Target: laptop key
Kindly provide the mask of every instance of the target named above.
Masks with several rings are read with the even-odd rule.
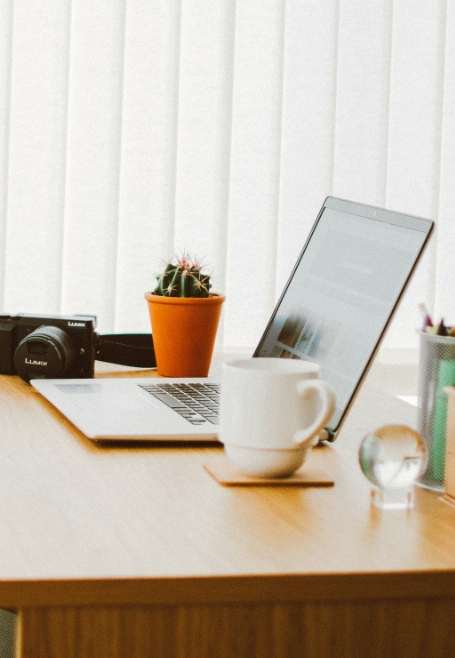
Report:
[[[175,410],[180,409],[184,410],[188,408],[182,404],[182,403],[172,396],[166,393],[152,393],[152,395],[164,403],[168,406],[175,409]]]
[[[181,409],[176,409],[177,413],[181,414],[180,415],[189,417],[194,418],[202,418],[202,417],[199,412],[191,410],[186,408],[186,409],[179,410]]]

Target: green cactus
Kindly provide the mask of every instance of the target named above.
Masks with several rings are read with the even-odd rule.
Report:
[[[210,276],[202,273],[202,266],[196,261],[185,255],[177,259],[176,264],[169,263],[162,274],[157,277],[157,285],[152,294],[171,297],[208,297],[211,286],[210,280]]]

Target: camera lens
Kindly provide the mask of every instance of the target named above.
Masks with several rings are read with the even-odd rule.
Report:
[[[62,378],[72,365],[75,354],[75,350],[73,341],[66,331],[56,326],[41,326],[25,337],[18,345],[14,354],[14,364],[15,372],[26,381],[36,378]]]

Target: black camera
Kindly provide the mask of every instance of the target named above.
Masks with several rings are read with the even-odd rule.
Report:
[[[74,378],[93,377],[94,371],[96,336],[95,330],[96,324],[96,316],[80,315],[55,317],[43,315],[39,316],[24,314],[12,315],[0,315],[0,374],[16,374],[28,381],[34,378]]]
[[[89,378],[94,376],[94,364],[95,360],[135,367],[148,368],[156,368],[156,362],[152,334],[118,334],[100,335],[95,332],[96,324],[96,317],[91,315],[58,316],[19,314],[13,316],[9,315],[0,315],[0,374],[18,375],[27,382],[37,378]]]

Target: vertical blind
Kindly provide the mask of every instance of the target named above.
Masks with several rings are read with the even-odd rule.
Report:
[[[149,330],[144,292],[151,289],[163,261],[177,251],[188,251],[206,262],[217,290],[227,294],[219,340],[226,348],[255,346],[325,197],[330,194],[435,219],[437,230],[385,342],[394,349],[416,346],[417,303],[424,300],[433,312],[455,322],[455,183],[455,3],[439,0],[411,3],[407,0],[177,0],[0,0],[0,308],[6,312],[96,314],[100,332]]]

